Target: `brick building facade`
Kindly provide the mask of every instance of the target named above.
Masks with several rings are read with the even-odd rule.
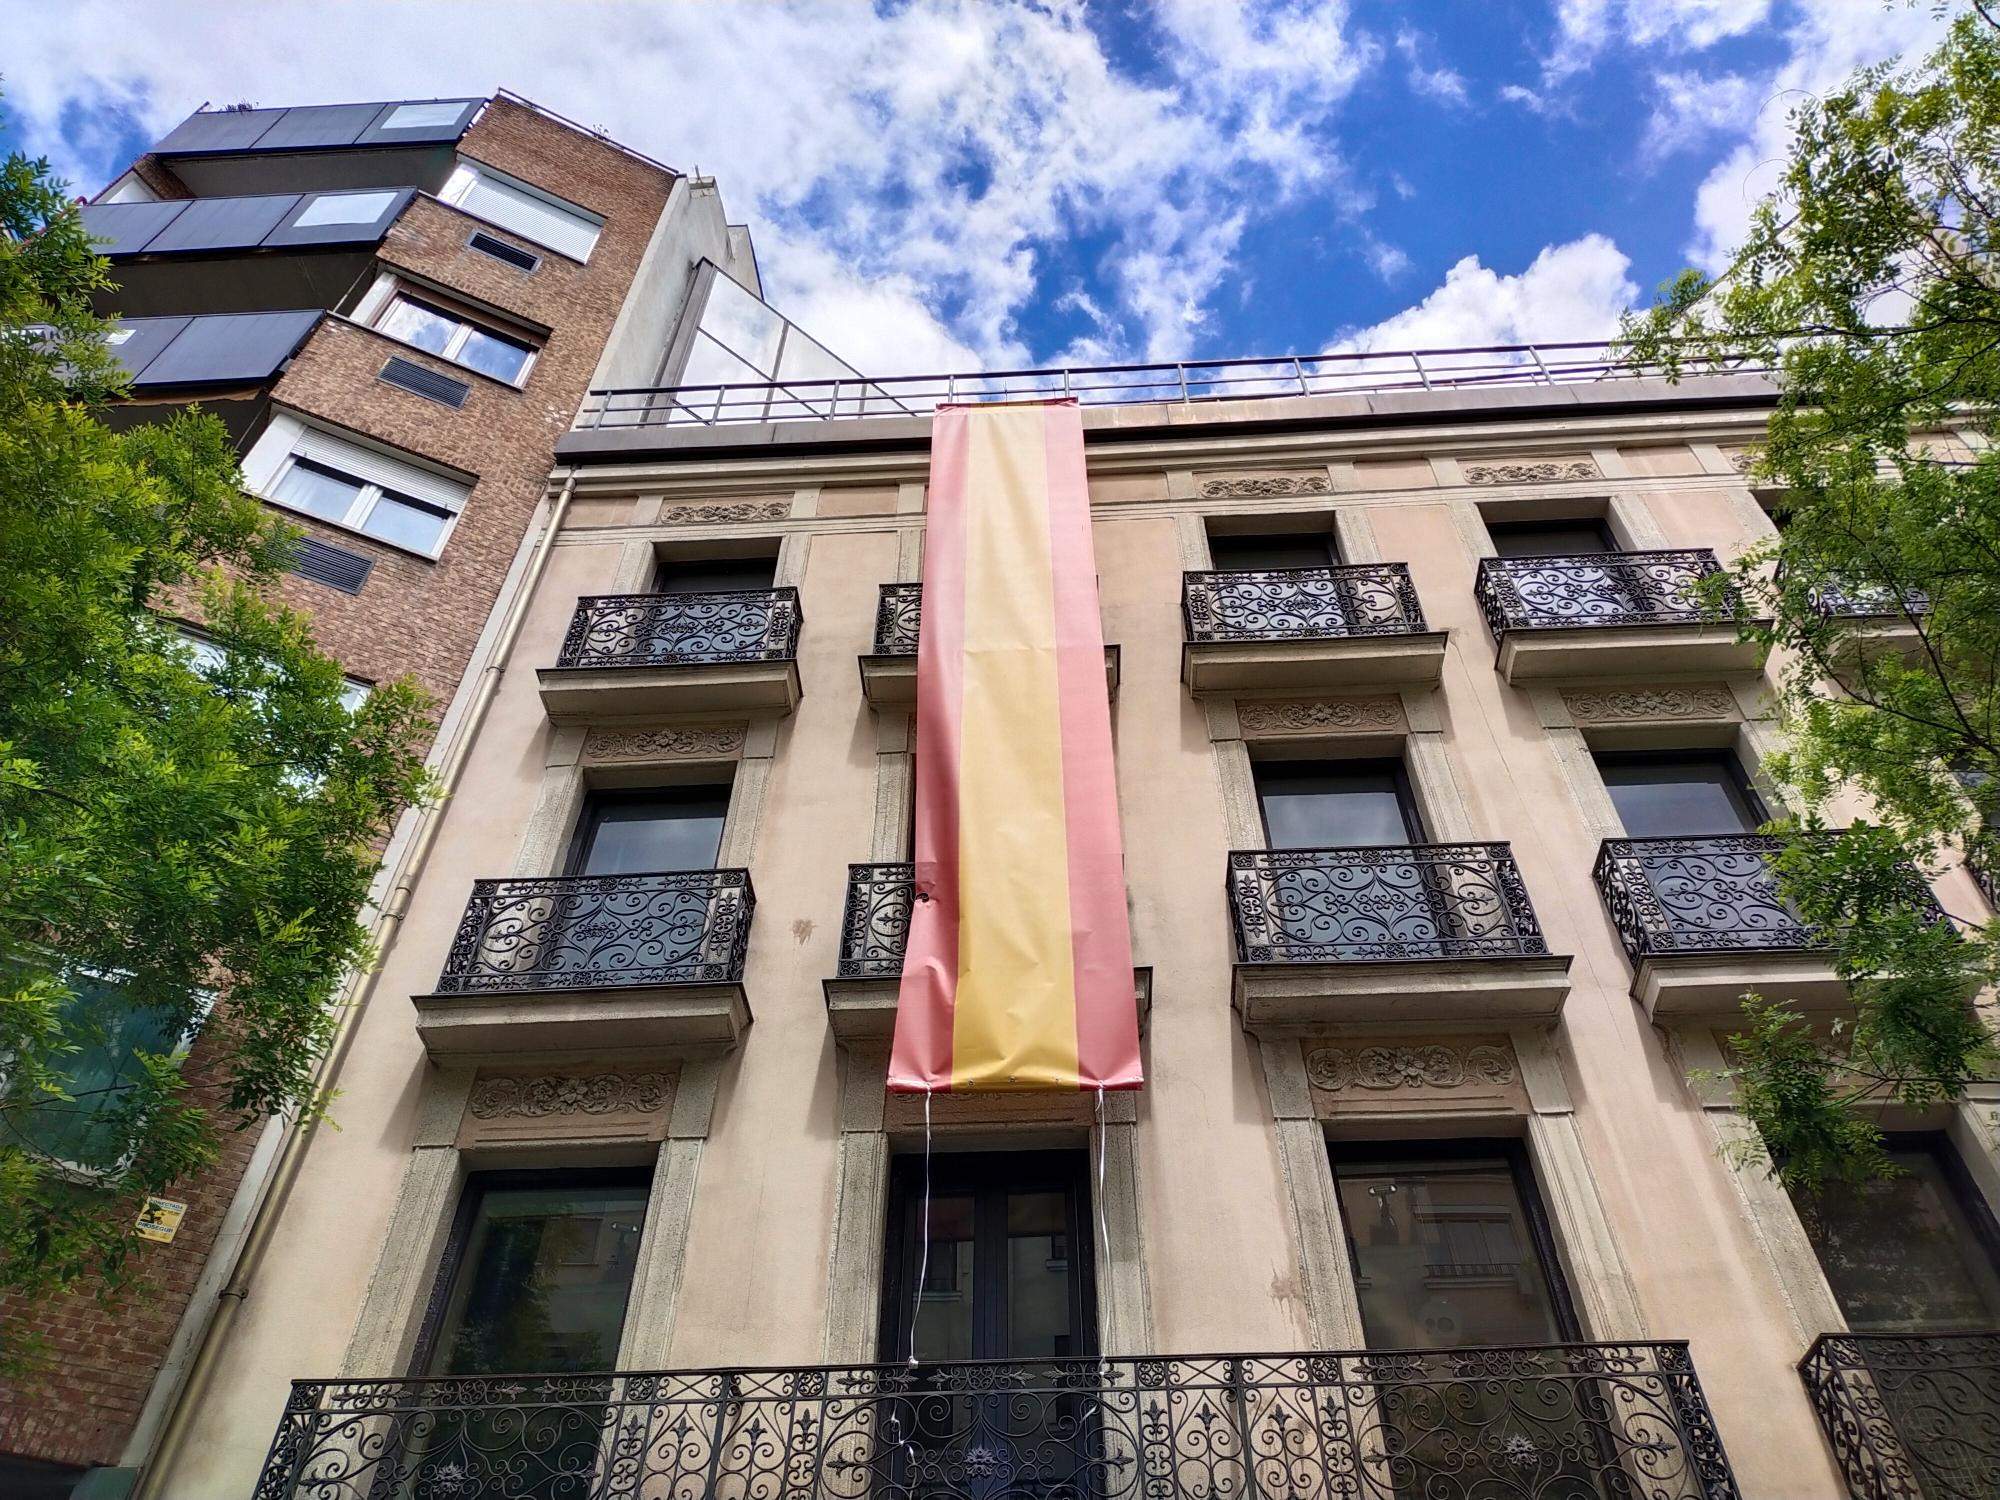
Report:
[[[197,112],[85,209],[129,292],[109,293],[104,310],[122,316],[136,400],[112,420],[146,420],[196,402],[225,416],[245,453],[247,481],[320,545],[280,582],[283,601],[312,615],[320,643],[359,685],[411,676],[448,712],[497,595],[545,498],[551,451],[595,379],[624,370],[654,379],[662,350],[650,327],[672,316],[707,260],[756,285],[747,234],[724,223],[713,185],[694,181],[510,94],[491,99]],[[172,1193],[187,1209],[172,1243],[139,1245],[140,1291],[113,1304],[86,1289],[52,1307],[0,1304],[0,1319],[42,1335],[51,1358],[42,1376],[0,1389],[0,1493],[122,1496],[145,1458],[171,1390],[213,1306],[282,1140],[277,1125],[253,1120],[226,1134],[216,1168]],[[282,477],[309,460],[280,450],[289,433],[311,435],[313,479],[339,483],[346,453],[375,513],[408,514],[404,530],[304,510]],[[484,372],[431,331],[462,324],[525,370]],[[244,334],[275,322],[310,329],[301,340],[261,352]],[[394,213],[379,231],[339,229],[387,201]],[[398,326],[384,314],[401,297],[427,314]],[[410,545],[409,524],[442,524],[436,545]],[[197,1088],[210,1062],[198,1037],[186,1063]]]

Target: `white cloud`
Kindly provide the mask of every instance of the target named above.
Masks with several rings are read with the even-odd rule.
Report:
[[[1181,355],[1210,327],[1210,305],[1239,279],[1238,248],[1256,220],[1309,190],[1326,193],[1338,214],[1357,212],[1331,132],[1337,109],[1380,52],[1351,34],[1344,4],[1285,0],[1162,0],[1164,76],[1143,80],[1113,67],[1077,0],[994,7],[979,0],[924,0],[875,12],[838,0],[667,7],[620,0],[488,0],[476,14],[448,0],[260,0],[69,0],[69,4],[11,8],[6,96],[28,145],[91,188],[105,172],[101,142],[76,136],[76,121],[122,110],[157,136],[203,100],[287,103],[482,93],[504,84],[674,165],[716,174],[734,218],[751,220],[773,300],[843,355],[876,372],[1030,359],[1020,319],[1046,288],[1049,248],[1087,235],[1109,241],[1096,293],[1106,305],[1105,350]]]
[[[1786,32],[1789,56],[1774,72],[1756,81],[1752,91],[1759,107],[1738,125],[1739,138],[1702,182],[1696,197],[1694,235],[1686,251],[1695,264],[1712,272],[1722,270],[1744,235],[1754,204],[1776,187],[1794,135],[1789,115],[1802,98],[1834,89],[1856,69],[1898,56],[1920,54],[1940,38],[1945,22],[1926,7],[1880,8],[1847,0],[1814,0],[1797,5],[1794,22]]]
[[[1428,40],[1409,28],[1403,28],[1395,35],[1395,48],[1405,61],[1406,79],[1413,92],[1443,103],[1461,105],[1468,101],[1468,90],[1464,77],[1446,64],[1427,66],[1423,59]]]
[[[1443,282],[1421,302],[1367,328],[1341,330],[1332,341],[1331,352],[1361,352],[1482,346],[1603,338],[1616,330],[1619,314],[1636,300],[1638,289],[1629,278],[1630,260],[1612,240],[1595,233],[1544,248],[1524,271],[1511,275],[1498,274],[1469,254],[1450,268]]]
[[[1557,34],[1554,48],[1544,63],[1544,81],[1559,79],[1590,65],[1598,53],[1614,45],[1638,48],[1662,45],[1677,51],[1700,51],[1764,25],[1774,0],[1558,0],[1556,8]],[[1833,0],[1859,10],[1866,0]]]
[[[1734,73],[1711,77],[1696,72],[1654,73],[1654,106],[1647,120],[1641,147],[1642,159],[1651,165],[1677,152],[1695,149],[1718,135],[1743,133],[1753,125],[1764,97],[1761,85]]]

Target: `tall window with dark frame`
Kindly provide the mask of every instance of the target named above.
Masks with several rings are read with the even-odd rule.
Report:
[[[1793,1195],[1806,1231],[1848,1326],[1853,1332],[1923,1334],[1972,1329],[2000,1329],[2000,1225],[1949,1141],[1935,1133],[1889,1135],[1886,1145],[1896,1173],[1857,1184],[1829,1184],[1814,1193]]]
[[[1209,544],[1213,570],[1235,572],[1330,568],[1339,562],[1334,536],[1330,531],[1275,533],[1219,533],[1210,535]]]
[[[587,797],[570,854],[567,873],[580,876],[655,873],[715,868],[731,790],[727,782],[638,790],[593,792]]]
[[[1376,1396],[1390,1489],[1408,1500],[1434,1495],[1536,1495],[1558,1500],[1604,1500],[1627,1493],[1621,1466],[1621,1426],[1619,1393],[1585,1373],[1552,1380],[1538,1363],[1502,1355],[1486,1361],[1472,1351],[1493,1347],[1573,1344],[1582,1337],[1540,1198],[1521,1143],[1510,1139],[1399,1144],[1351,1143],[1332,1147],[1333,1175],[1369,1349],[1468,1351],[1449,1360],[1390,1365]]]
[[[1423,827],[1404,763],[1398,758],[1373,759],[1253,762],[1253,775],[1268,848],[1295,849],[1417,844],[1425,841]]]
[[[1566,557],[1617,553],[1621,551],[1606,522],[1599,517],[1557,520],[1487,521],[1486,528],[1497,556],[1504,558]]]
[[[394,1427],[385,1438],[395,1449],[375,1471],[412,1476],[395,1494],[421,1500],[446,1493],[504,1493],[526,1500],[564,1500],[585,1492],[578,1479],[598,1471],[618,1408],[577,1398],[591,1385],[560,1379],[615,1370],[645,1222],[650,1169],[478,1172],[467,1179],[412,1362],[415,1376],[448,1379],[455,1398],[427,1409],[424,1422]],[[558,1377],[552,1388],[541,1385],[537,1377]]]
[[[652,591],[660,594],[679,595],[718,592],[766,591],[775,587],[775,557],[746,557],[703,559],[669,558],[662,559],[656,571]]]
[[[1593,757],[1628,838],[1689,837],[1754,833],[1767,819],[1767,812],[1736,757],[1728,751],[1600,752]]]

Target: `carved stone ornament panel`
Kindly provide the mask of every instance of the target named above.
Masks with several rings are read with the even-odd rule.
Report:
[[[591,761],[644,761],[733,757],[740,754],[746,737],[743,725],[678,726],[616,731],[602,730],[592,732],[585,742],[584,757]]]
[[[1734,698],[1727,687],[1719,684],[1684,687],[1637,689],[1573,690],[1562,694],[1574,723],[1583,724],[1694,720],[1738,720],[1742,717]]]
[[[1420,1043],[1408,1045],[1390,1044],[1349,1047],[1320,1046],[1309,1051],[1304,1064],[1311,1085],[1335,1094],[1349,1091],[1444,1090],[1512,1085],[1517,1077],[1516,1061],[1508,1047],[1487,1043],[1466,1044]]]
[[[1399,698],[1385,697],[1349,699],[1242,699],[1236,704],[1240,731],[1246,736],[1263,735],[1403,732],[1407,725]]]
[[[659,1112],[672,1099],[673,1076],[659,1071],[632,1074],[544,1075],[525,1077],[504,1076],[483,1078],[473,1088],[468,1107],[474,1119],[489,1120],[511,1117],[533,1119],[581,1115],[592,1116]]]
[[[1727,457],[1733,469],[1740,474],[1748,474],[1759,457],[1759,450],[1750,448],[1741,448],[1728,451]]]
[[[1325,475],[1255,475],[1210,478],[1201,481],[1200,494],[1202,498],[1269,498],[1328,493],[1330,486]]]
[[[1594,461],[1587,456],[1539,461],[1500,463],[1463,463],[1461,469],[1465,482],[1472,485],[1488,485],[1585,480],[1601,477]]]
[[[668,505],[661,509],[659,522],[668,525],[743,522],[784,519],[790,516],[792,507],[791,500],[780,499],[763,501],[724,502]]]

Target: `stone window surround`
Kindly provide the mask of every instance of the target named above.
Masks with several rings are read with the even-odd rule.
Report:
[[[1310,1340],[1316,1348],[1360,1348],[1365,1344],[1351,1262],[1344,1244],[1329,1151],[1334,1140],[1401,1134],[1522,1137],[1550,1215],[1563,1268],[1587,1337],[1607,1341],[1645,1337],[1645,1327],[1631,1279],[1617,1250],[1574,1117],[1572,1098],[1559,1057],[1555,1027],[1525,1026],[1506,1029],[1519,1069],[1526,1107],[1461,1103],[1442,1090],[1411,1111],[1342,1110],[1336,1120],[1320,1117],[1297,1036],[1252,1036],[1270,1104],[1305,1296]],[[1405,688],[1391,692],[1283,699],[1217,697],[1204,700],[1232,848],[1254,849],[1266,845],[1251,769],[1257,746],[1288,757],[1401,755],[1430,839],[1443,843],[1476,836],[1444,740],[1437,688]],[[1369,516],[1362,507],[1338,506],[1332,512],[1342,558],[1355,562],[1382,561]],[[1179,532],[1183,568],[1204,569],[1210,561],[1204,515],[1182,516]],[[1374,1040],[1397,1030],[1379,1025],[1355,1028]],[[1485,542],[1477,509],[1467,500],[1453,509],[1470,512]]]
[[[398,1375],[408,1370],[466,1176],[471,1170],[563,1164],[586,1166],[655,1158],[640,1254],[618,1354],[618,1368],[660,1368],[667,1362],[702,1149],[709,1132],[725,1054],[706,1052],[683,1058],[657,1146],[634,1143],[628,1133],[596,1140],[567,1133],[559,1141],[510,1140],[467,1148],[461,1130],[477,1069],[427,1069],[412,1149],[381,1256],[369,1285],[343,1367],[348,1375]],[[544,876],[560,869],[588,789],[729,777],[731,790],[717,860],[718,866],[748,866],[752,860],[778,740],[778,720],[706,717],[669,722],[546,727],[544,773],[533,810],[518,841],[511,874]],[[657,554],[653,541],[629,541],[620,550],[616,589],[639,589],[649,583]],[[803,575],[809,536],[791,535],[779,544],[777,583],[795,583]],[[615,1063],[633,1067],[648,1060],[622,1055]]]
[[[1779,745],[1763,678],[1739,677],[1724,681],[1607,687],[1535,686],[1528,690],[1566,783],[1590,832],[1600,838],[1622,837],[1624,831],[1592,755],[1596,749],[1725,749],[1733,751],[1768,807],[1784,807],[1787,799],[1763,769],[1763,758]],[[1740,1149],[1753,1130],[1738,1104],[1721,1033],[1707,1024],[1662,1027],[1668,1052],[1679,1064],[1745,1211],[1745,1216],[1776,1277],[1802,1353],[1821,1334],[1848,1328],[1794,1205],[1778,1178]],[[1960,1103],[1918,1111],[1885,1106],[1876,1112],[1884,1128],[1941,1131],[1951,1140],[1989,1206],[2000,1212],[2000,1080],[1974,1084]]]

